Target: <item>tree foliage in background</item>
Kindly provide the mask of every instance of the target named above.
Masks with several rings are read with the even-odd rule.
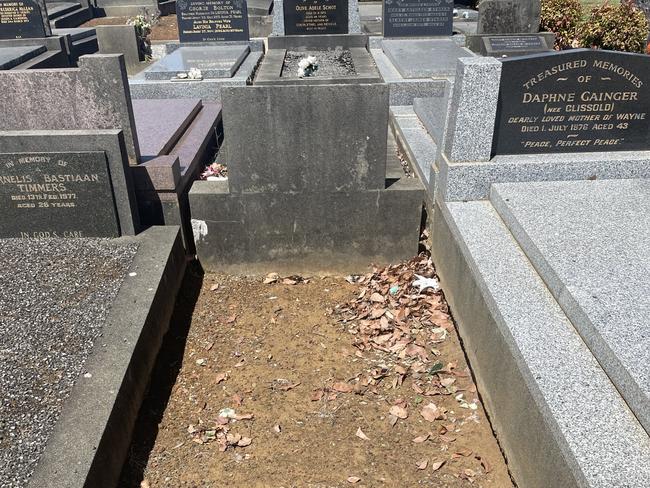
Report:
[[[575,47],[579,34],[579,30],[583,14],[582,3],[578,0],[543,0],[541,3],[541,21],[540,26],[543,31],[549,31],[556,34],[555,49],[560,50]]]
[[[648,37],[649,26],[645,13],[635,5],[632,0],[622,0],[620,4],[614,5],[607,1],[602,5],[594,7],[587,18],[583,20],[584,13],[580,0],[542,0],[541,28],[556,33],[556,41],[555,48],[559,50],[571,48],[583,47],[643,53],[646,49]]]
[[[623,0],[620,5],[612,5],[608,3],[593,9],[589,17],[581,27],[580,37],[582,46],[605,49],[640,53],[644,52],[647,44],[649,26],[645,13],[630,0]]]

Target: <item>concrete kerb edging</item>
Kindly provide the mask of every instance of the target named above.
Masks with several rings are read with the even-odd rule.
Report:
[[[156,358],[169,323],[186,264],[179,228],[171,227],[152,227],[138,237],[120,238],[121,242],[139,242],[139,248],[111,309],[101,337],[97,339],[92,353],[83,368],[91,377],[81,376],[74,385],[43,454],[29,483],[29,488],[115,488],[130,444],[133,429]]]

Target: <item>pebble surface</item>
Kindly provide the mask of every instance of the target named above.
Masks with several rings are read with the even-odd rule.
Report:
[[[33,472],[75,381],[84,372],[83,365],[91,352],[95,341],[100,336],[109,311],[137,251],[137,243],[119,244],[103,239],[38,240],[0,239],[0,486],[4,488],[24,488]]]
[[[286,78],[298,78],[298,64],[300,60],[310,55],[317,58],[318,68],[309,78],[319,77],[326,78],[346,77],[356,75],[356,71],[350,50],[337,48],[333,50],[286,51],[281,77]]]

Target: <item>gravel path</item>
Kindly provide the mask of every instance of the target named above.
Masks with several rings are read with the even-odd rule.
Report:
[[[333,50],[287,51],[285,58],[281,77],[286,78],[298,78],[298,63],[303,58],[312,55],[317,58],[318,68],[310,77],[329,78],[355,76],[356,72],[350,51],[342,49],[336,49]]]
[[[92,239],[60,240],[29,240],[8,239],[0,241],[0,486],[4,488],[24,488],[31,475],[60,414],[62,406],[92,349],[95,339],[99,337],[108,313],[137,250],[137,244],[117,245],[106,240]]]

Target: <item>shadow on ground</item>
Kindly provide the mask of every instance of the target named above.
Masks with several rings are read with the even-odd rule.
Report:
[[[152,378],[146,395],[138,415],[128,456],[122,471],[119,486],[121,488],[139,488],[143,477],[143,473],[158,434],[158,426],[169,401],[172,389],[182,365],[184,351],[195,305],[200,294],[204,273],[199,263],[194,261],[188,267],[181,286],[170,324],[170,328],[165,337],[152,374]]]

